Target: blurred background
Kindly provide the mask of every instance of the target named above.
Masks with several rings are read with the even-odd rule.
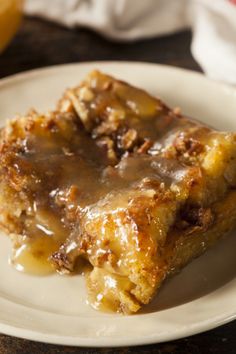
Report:
[[[211,78],[236,85],[236,0],[87,0],[0,0],[0,66],[0,77],[6,76],[24,70],[51,65],[74,62],[97,60],[126,60],[145,61],[168,64],[205,72]],[[16,37],[12,39],[17,31]]]
[[[104,36],[87,26],[73,23],[69,27],[61,23],[63,16],[56,17],[63,6],[62,1],[58,0],[43,1],[31,0],[24,2],[24,9],[25,15],[23,18],[23,0],[0,0],[0,49],[2,52],[0,55],[0,77],[2,77],[22,71],[45,66],[73,62],[97,60],[130,60],[145,61],[169,64],[199,70],[199,67],[190,54],[190,48],[191,34],[189,29],[171,36],[167,36],[163,38],[136,39],[127,41],[123,40],[113,40]],[[78,1],[64,0],[68,7],[68,13],[72,11],[79,12],[80,8],[84,6],[85,1]],[[48,3],[50,7],[51,15],[48,16]],[[91,1],[86,2],[91,6]],[[98,3],[104,2],[99,0]]]
[[[211,78],[222,81],[236,84],[236,0],[105,0],[0,0],[0,78],[24,70],[62,63],[97,60],[127,60],[144,61],[167,64],[205,72]]]

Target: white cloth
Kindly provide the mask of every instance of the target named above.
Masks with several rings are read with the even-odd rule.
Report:
[[[127,41],[156,36],[174,32],[187,27],[192,28],[193,36],[191,47],[192,54],[206,73],[212,78],[231,83],[236,84],[236,0],[26,0],[25,12],[29,15],[41,16],[60,23],[69,27],[84,26],[91,28],[110,38]]]

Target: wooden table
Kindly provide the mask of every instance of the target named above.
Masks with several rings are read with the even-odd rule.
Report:
[[[5,52],[0,57],[0,78],[22,71],[40,67],[72,62],[99,60],[118,60],[143,61],[173,65],[194,70],[201,71],[198,65],[193,59],[189,51],[191,36],[190,32],[186,31],[174,35],[126,44],[111,42],[87,30],[68,30],[62,27],[35,19],[25,19],[19,32],[15,39]],[[236,354],[236,321],[214,330],[188,338],[162,344],[129,348],[104,349],[63,347],[33,342],[26,340],[0,335],[0,354],[6,354],[69,353],[99,354],[97,353],[116,354],[142,353],[149,354],[202,354],[206,353],[223,354]]]

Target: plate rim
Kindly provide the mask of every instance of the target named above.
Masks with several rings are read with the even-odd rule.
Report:
[[[189,326],[189,330],[186,330],[183,334],[183,330],[176,331],[174,335],[172,334],[164,334],[161,339],[157,340],[155,335],[148,336],[144,338],[136,339],[134,343],[134,339],[126,339],[126,343],[121,344],[119,338],[109,337],[105,337],[85,338],[73,336],[59,336],[52,334],[47,335],[40,332],[27,329],[24,329],[0,323],[0,333],[6,335],[23,339],[42,343],[62,346],[92,348],[105,348],[132,347],[145,345],[149,345],[161,343],[170,342],[181,339],[186,338],[210,331],[231,322],[236,319],[236,315],[229,314],[227,318],[217,319],[214,323],[210,324],[206,321],[200,322],[202,326],[199,329],[198,326]]]
[[[151,62],[139,61],[107,60],[103,60],[99,61],[95,60],[93,61],[70,62],[42,67],[41,67],[28,70],[24,70],[14,74],[5,76],[0,79],[0,87],[13,83],[15,81],[20,81],[27,78],[29,75],[31,78],[35,77],[40,76],[40,74],[59,70],[57,69],[68,67],[72,68],[78,66],[95,66],[106,65],[137,66],[158,67],[158,68],[174,72],[182,72],[193,77],[198,77],[198,78],[218,86],[220,88],[236,92],[236,86],[221,81],[217,81],[211,77],[207,77],[203,72],[199,72],[186,68],[179,67],[174,65],[170,65]]]

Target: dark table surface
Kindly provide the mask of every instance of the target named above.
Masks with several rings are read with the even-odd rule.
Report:
[[[18,34],[8,48],[0,57],[0,78],[19,72],[31,69],[58,64],[73,62],[100,60],[116,60],[143,61],[166,64],[199,71],[199,67],[192,57],[190,51],[191,32],[187,31],[164,37],[124,44],[109,41],[86,29],[74,30],[69,30],[59,26],[36,19],[25,19]],[[202,354],[206,353],[223,354],[236,354],[236,321],[216,329],[191,337],[167,343],[129,348],[108,348],[104,349],[94,348],[83,348],[63,347],[24,340],[0,334],[0,354],[55,353],[78,353],[93,354],[103,353],[110,354],[127,353],[188,354]]]

